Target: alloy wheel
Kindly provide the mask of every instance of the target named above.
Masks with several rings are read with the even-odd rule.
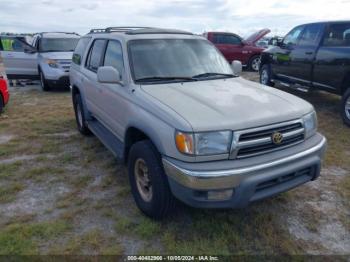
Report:
[[[260,57],[255,58],[252,62],[252,66],[251,66],[254,71],[258,71],[259,69],[259,68],[261,61]]]
[[[268,81],[269,78],[268,73],[266,69],[264,69],[261,73],[261,82],[262,84],[267,85]]]
[[[350,121],[350,96],[349,96],[345,103],[345,112],[346,116]]]
[[[81,108],[79,103],[78,102],[76,106],[77,116],[80,129],[83,125],[83,120]]]

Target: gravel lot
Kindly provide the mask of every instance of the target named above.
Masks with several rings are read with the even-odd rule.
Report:
[[[130,192],[125,168],[103,146],[95,137],[83,137],[77,132],[69,93],[57,91],[43,93],[36,84],[10,88],[11,100],[4,114],[0,116],[0,254],[185,254],[208,254],[217,255],[240,254],[319,254],[350,255],[350,128],[344,126],[339,115],[340,97],[317,91],[309,94],[291,92],[313,103],[319,115],[319,130],[327,137],[329,145],[321,177],[315,181],[276,197],[255,204],[244,210],[198,210],[179,204],[173,216],[162,222],[154,222],[144,217],[135,206]],[[258,74],[244,71],[243,77],[257,82]]]

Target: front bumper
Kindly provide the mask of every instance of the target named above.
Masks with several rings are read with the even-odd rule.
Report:
[[[69,88],[70,86],[70,81],[69,76],[63,76],[58,79],[56,80],[46,80],[48,84],[51,88],[57,87],[62,88]]]
[[[318,177],[320,173],[321,163],[326,147],[326,140],[321,134],[317,134],[305,142],[293,147],[260,156],[239,160],[216,161],[205,163],[186,163],[165,157],[163,157],[163,165],[168,178],[170,187],[174,195],[182,201],[191,206],[205,208],[234,208],[245,207],[250,203],[291,189]],[[232,190],[232,194],[225,199],[217,199],[213,200],[208,197],[213,192],[227,192],[227,190]]]

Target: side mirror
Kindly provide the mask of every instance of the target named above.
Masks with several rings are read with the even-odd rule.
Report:
[[[242,63],[240,61],[236,60],[234,60],[233,62],[232,60],[231,66],[233,73],[236,76],[240,76],[242,72]]]
[[[111,83],[118,84],[122,84],[120,74],[118,70],[111,66],[104,66],[98,68],[97,75],[98,82],[103,83],[108,83],[113,84]]]
[[[283,46],[283,39],[278,39],[275,41],[275,45],[281,47]]]

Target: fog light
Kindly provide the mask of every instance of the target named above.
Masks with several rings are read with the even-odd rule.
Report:
[[[233,194],[233,189],[227,189],[229,190],[224,190],[208,191],[207,195],[207,199],[210,200],[227,200],[231,198]]]

